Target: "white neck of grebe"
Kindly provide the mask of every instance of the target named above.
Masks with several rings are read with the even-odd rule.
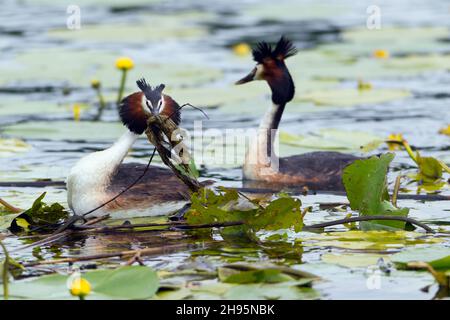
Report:
[[[68,202],[71,209],[77,214],[82,214],[92,209],[106,201],[108,196],[106,191],[111,182],[112,177],[116,172],[126,156],[128,152],[139,136],[127,130],[111,147],[104,150],[92,153],[79,160],[71,170],[67,180]]]
[[[272,162],[278,160],[273,143],[275,138],[284,109],[285,105],[280,105],[273,103],[271,105],[264,115],[261,121],[257,132],[246,153],[244,165],[244,177],[251,179],[257,179],[255,170],[258,170],[263,167],[270,167]]]

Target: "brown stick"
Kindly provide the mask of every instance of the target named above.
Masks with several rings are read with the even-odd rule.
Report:
[[[149,142],[153,144],[158,152],[164,164],[166,164],[174,173],[192,192],[196,192],[201,188],[201,184],[196,179],[186,175],[178,169],[170,159],[171,151],[164,147],[162,143],[165,141],[169,143],[173,150],[177,144],[177,143],[171,139],[174,133],[178,128],[177,126],[170,117],[164,118],[160,115],[149,117],[148,123],[148,127],[145,132],[148,138]],[[183,161],[180,165],[184,168],[186,172],[189,172],[189,166]],[[188,154],[183,156],[184,160],[190,157]],[[186,153],[186,147],[182,150]]]
[[[45,237],[44,239],[37,241],[31,244],[20,247],[12,251],[13,252],[21,251],[22,250],[33,247],[45,245],[58,241],[66,237],[75,232],[76,231],[72,229],[68,229],[59,233],[50,235]],[[104,216],[95,218],[88,221],[83,225],[91,225],[99,222],[109,218],[109,214]]]
[[[1,198],[0,199],[0,204],[2,205],[8,210],[14,213],[19,213],[23,211],[23,210],[12,205],[7,202]]]

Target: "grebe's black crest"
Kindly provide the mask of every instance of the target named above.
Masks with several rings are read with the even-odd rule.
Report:
[[[274,48],[266,42],[259,42],[253,50],[252,52],[254,60],[259,63],[264,63],[264,60],[268,59],[281,60],[288,58],[297,54],[297,50],[292,42],[283,36],[282,36]]]

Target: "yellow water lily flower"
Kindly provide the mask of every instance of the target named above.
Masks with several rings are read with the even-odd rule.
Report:
[[[398,133],[394,134],[390,134],[387,139],[389,141],[395,141],[401,143],[402,143],[404,139],[402,134],[401,133]],[[392,143],[388,142],[387,144],[390,151],[399,150],[400,150],[401,146],[401,145],[396,143]]]
[[[381,59],[385,59],[389,58],[390,54],[389,56],[389,51],[385,50],[380,49],[373,51],[373,56],[376,58]]]
[[[116,68],[120,69],[121,70],[129,70],[133,68],[134,67],[134,63],[132,59],[128,57],[121,57],[116,60]]]
[[[450,125],[448,125],[448,126],[439,130],[440,135],[441,134],[450,136]]]
[[[73,107],[73,116],[75,121],[79,121],[80,119],[81,110],[81,106],[78,104],[74,104]]]
[[[364,82],[363,80],[358,80],[358,90],[371,90],[372,88],[372,84],[368,82]]]
[[[91,291],[91,287],[90,282],[85,279],[80,277],[73,280],[70,287],[70,291],[71,295],[79,297],[80,299],[84,299],[87,295],[89,295]]]
[[[251,48],[248,44],[244,43],[240,43],[233,46],[232,49],[234,53],[235,54],[239,56],[245,56],[251,53]]]
[[[94,80],[91,80],[91,87],[95,89],[99,89],[101,85],[100,81],[96,79],[92,79]]]

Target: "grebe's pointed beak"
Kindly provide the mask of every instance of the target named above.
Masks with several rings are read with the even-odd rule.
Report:
[[[250,73],[243,78],[236,82],[234,83],[237,85],[243,84],[255,80],[255,77],[257,70],[256,66]]]

